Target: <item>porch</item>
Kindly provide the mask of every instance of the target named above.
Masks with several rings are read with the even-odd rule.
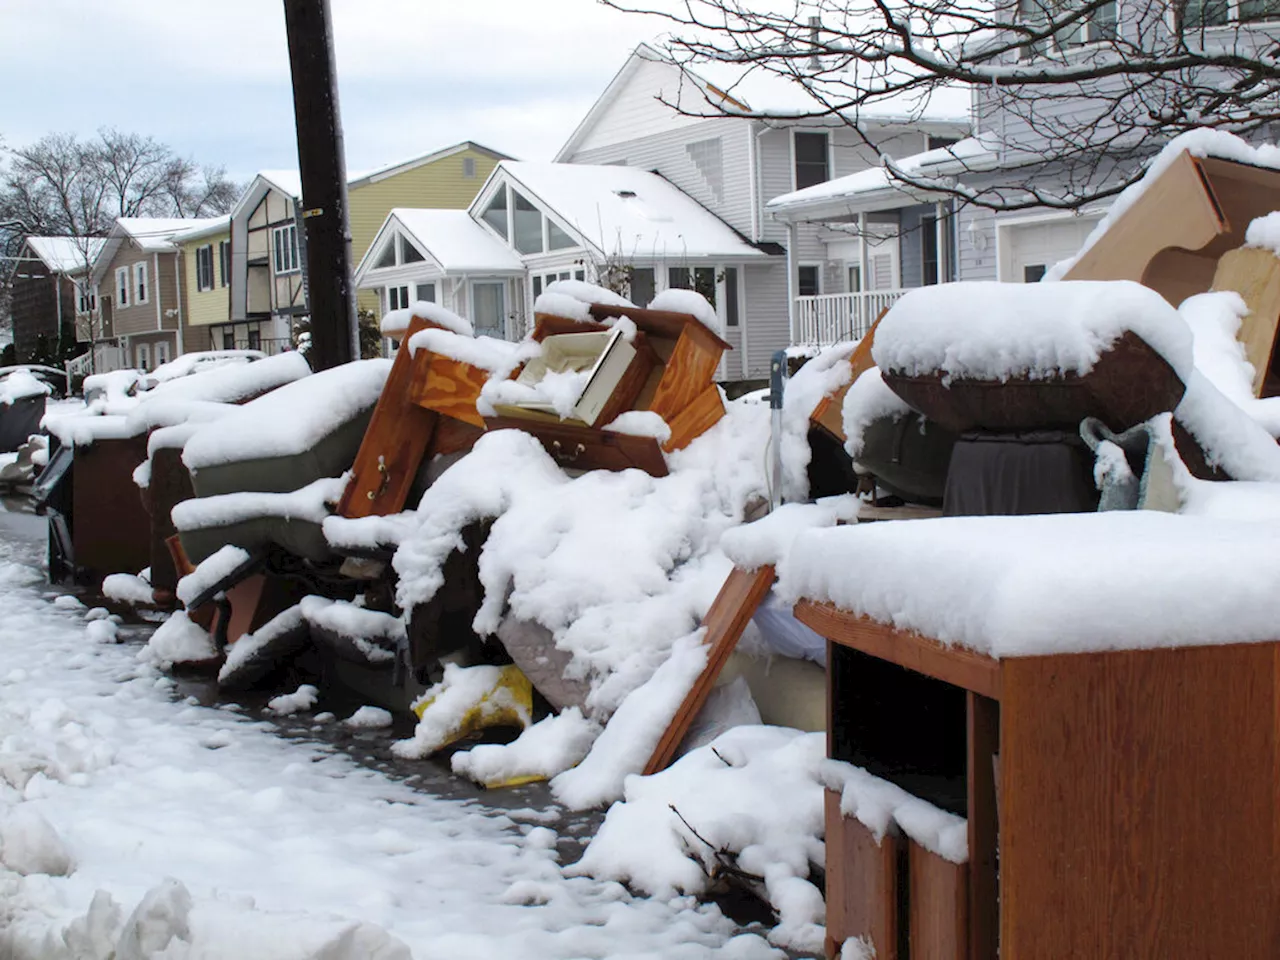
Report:
[[[841,341],[856,340],[864,336],[877,317],[905,293],[906,289],[892,289],[795,297],[793,308],[793,326],[791,340],[793,346],[827,347]]]

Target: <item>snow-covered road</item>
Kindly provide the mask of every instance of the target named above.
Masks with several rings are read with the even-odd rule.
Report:
[[[714,905],[636,898],[616,883],[564,876],[556,855],[556,835],[535,811],[499,811],[475,802],[435,798],[315,744],[281,739],[269,723],[175,699],[171,681],[136,658],[136,647],[96,642],[81,607],[53,603],[39,565],[44,552],[25,519],[0,516],[0,863],[0,957],[93,960],[152,957],[299,960],[377,958],[781,957],[762,937],[739,931]],[[70,874],[55,877],[37,870],[59,870],[62,852],[71,860]]]

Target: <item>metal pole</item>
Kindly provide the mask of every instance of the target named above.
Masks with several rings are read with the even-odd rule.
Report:
[[[770,465],[770,510],[775,509],[783,503],[782,487],[783,483],[782,450],[782,423],[783,401],[788,372],[788,359],[786,350],[778,350],[772,355],[770,375],[771,439],[772,455]]]
[[[310,362],[316,370],[331,368],[358,358],[355,295],[352,279],[352,262],[345,161],[338,98],[330,0],[284,0],[284,5],[293,88],[302,195],[312,340]]]

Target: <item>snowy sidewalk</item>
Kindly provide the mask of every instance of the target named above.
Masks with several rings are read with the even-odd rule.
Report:
[[[38,545],[0,538],[0,862],[55,870],[59,841],[74,866],[69,876],[21,875],[0,864],[0,956],[16,958],[225,958],[229,960],[386,960],[403,958],[782,957],[759,936],[740,933],[718,908],[686,898],[667,902],[632,897],[620,884],[565,877],[556,859],[554,831],[477,803],[435,798],[315,746],[278,738],[273,724],[172,700],[172,682],[135,658],[136,648],[94,642],[81,610],[59,608],[46,595]]]

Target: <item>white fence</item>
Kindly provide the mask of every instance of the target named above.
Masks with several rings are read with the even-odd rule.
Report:
[[[794,322],[793,345],[825,347],[838,342],[862,338],[880,313],[907,292],[901,289],[796,297],[794,305]]]

